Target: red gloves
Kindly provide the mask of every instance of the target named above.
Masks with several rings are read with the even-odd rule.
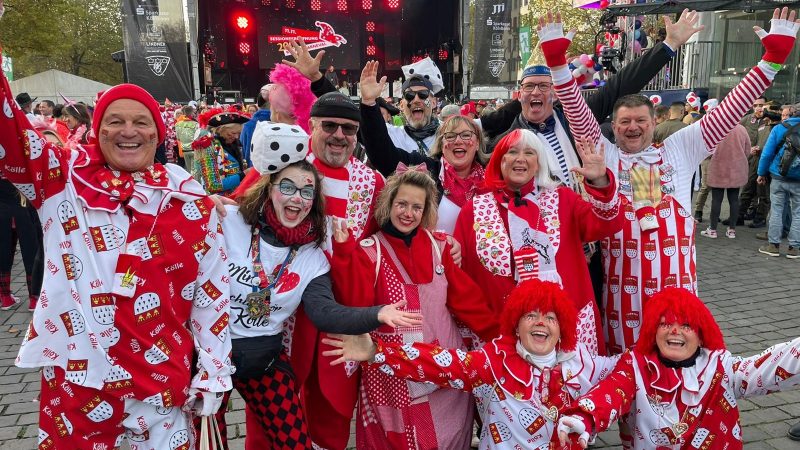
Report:
[[[761,40],[765,50],[765,52],[762,58],[766,62],[778,64],[783,64],[786,60],[793,49],[800,24],[789,20],[778,18],[772,18],[769,33],[762,29],[757,28],[756,33]]]
[[[566,57],[566,53],[576,32],[570,30],[565,37],[563,30],[563,23],[559,22],[550,22],[543,26],[538,32],[541,48],[548,67],[558,67],[567,64]]]

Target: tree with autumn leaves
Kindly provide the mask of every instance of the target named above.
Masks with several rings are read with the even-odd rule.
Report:
[[[520,26],[530,26],[534,31],[538,23],[538,18],[550,11],[559,11],[567,27],[576,29],[576,34],[570,49],[571,54],[575,55],[586,54],[593,55],[595,50],[595,35],[601,27],[599,20],[602,13],[599,9],[586,9],[573,7],[571,0],[530,0],[527,14],[520,14]],[[530,34],[532,40],[531,47],[538,44],[535,31]]]
[[[14,60],[15,78],[20,78],[51,69],[55,69],[108,84],[114,85],[122,82],[122,66],[112,60],[111,54],[123,49],[120,0],[4,0],[5,12],[0,30],[0,43],[4,52]]]

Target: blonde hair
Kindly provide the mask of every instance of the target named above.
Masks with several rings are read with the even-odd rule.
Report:
[[[462,124],[466,124],[472,132],[476,134],[477,144],[477,150],[474,158],[481,166],[485,166],[489,159],[489,155],[485,153],[485,149],[486,145],[484,136],[481,130],[473,120],[461,115],[455,115],[449,117],[441,124],[436,133],[434,142],[430,151],[431,158],[442,158],[442,154],[444,142],[444,135],[456,129]]]
[[[401,186],[404,185],[414,186],[422,189],[426,195],[425,205],[422,218],[419,226],[423,228],[431,230],[436,226],[438,219],[438,192],[435,182],[427,172],[414,170],[419,166],[410,166],[407,171],[401,174],[394,174],[387,179],[386,184],[379,195],[374,214],[377,222],[381,227],[390,221],[390,215],[394,200]]]

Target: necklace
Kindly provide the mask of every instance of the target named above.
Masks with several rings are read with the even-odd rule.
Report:
[[[271,297],[271,291],[276,285],[284,271],[291,263],[297,252],[297,248],[293,246],[280,266],[276,267],[271,274],[267,275],[264,270],[263,264],[260,257],[260,240],[259,231],[255,226],[252,230],[251,239],[250,252],[253,264],[252,292],[247,295],[245,299],[248,313],[253,318],[258,319],[268,317],[270,313]]]

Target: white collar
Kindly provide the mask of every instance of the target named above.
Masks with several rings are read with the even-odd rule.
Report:
[[[516,341],[516,350],[519,355],[528,362],[541,370],[545,368],[553,368],[557,362],[557,353],[554,348],[549,354],[542,356],[538,356],[531,353],[524,348],[519,340]]]
[[[623,169],[628,170],[635,164],[639,163],[640,164],[650,165],[658,163],[661,159],[661,149],[651,145],[647,148],[637,153],[628,153],[620,149],[619,156]]]

